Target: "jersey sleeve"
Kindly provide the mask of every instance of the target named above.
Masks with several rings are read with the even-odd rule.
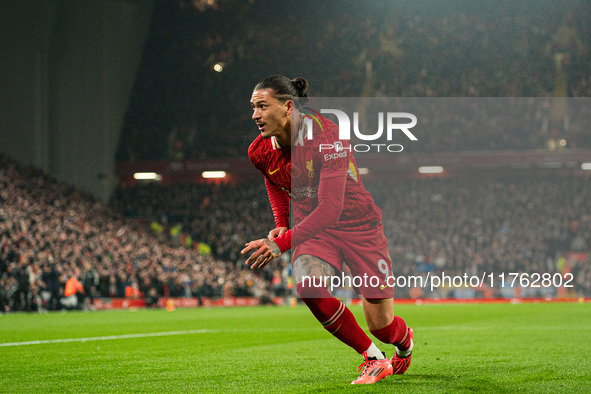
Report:
[[[289,228],[289,209],[290,205],[289,196],[282,190],[278,186],[273,183],[265,176],[265,183],[269,199],[273,213],[276,228],[277,227],[285,227]]]
[[[278,237],[274,240],[277,244],[282,252],[289,250],[292,246],[296,246],[320,233],[337,222],[343,209],[346,183],[346,171],[339,172],[332,170],[325,173],[321,172],[318,196],[319,203],[316,209],[301,222],[285,233]]]

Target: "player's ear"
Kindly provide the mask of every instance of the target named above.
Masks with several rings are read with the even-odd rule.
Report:
[[[285,104],[286,108],[286,116],[291,116],[294,106],[294,104],[292,100],[287,100]]]

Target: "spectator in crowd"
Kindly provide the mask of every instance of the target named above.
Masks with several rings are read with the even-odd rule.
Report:
[[[80,274],[76,269],[75,271],[65,275],[67,279],[64,290],[64,297],[59,301],[68,309],[82,309],[82,302],[84,298],[84,289],[82,284],[80,283],[79,278]]]

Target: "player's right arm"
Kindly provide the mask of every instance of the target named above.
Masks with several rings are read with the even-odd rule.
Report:
[[[265,177],[265,182],[275,221],[277,227],[270,231],[267,239],[259,239],[246,243],[245,247],[240,254],[245,254],[251,251],[254,251],[245,263],[252,269],[258,268],[262,268],[274,259],[280,256],[282,252],[274,240],[278,236],[288,231],[289,219],[289,197],[286,192]]]
[[[267,238],[272,240],[289,230],[289,209],[290,205],[289,197],[286,192],[281,189],[266,177],[265,178],[265,183],[274,218],[276,228],[270,231]]]
[[[250,265],[251,269],[258,268],[262,268],[270,261],[280,256],[282,252],[274,240],[279,236],[289,232],[289,219],[290,197],[286,191],[271,181],[267,176],[268,168],[268,164],[261,153],[268,149],[260,136],[258,136],[249,147],[248,156],[255,167],[264,175],[265,183],[269,199],[273,212],[276,228],[270,231],[267,238],[251,241],[247,243],[241,253],[245,254],[250,251],[254,251],[245,264]]]

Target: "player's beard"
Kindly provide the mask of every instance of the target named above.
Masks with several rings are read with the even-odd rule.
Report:
[[[270,128],[268,124],[265,124],[263,130],[260,130],[260,131],[262,138],[266,139],[271,138],[273,135],[277,135],[277,128],[273,129]]]

